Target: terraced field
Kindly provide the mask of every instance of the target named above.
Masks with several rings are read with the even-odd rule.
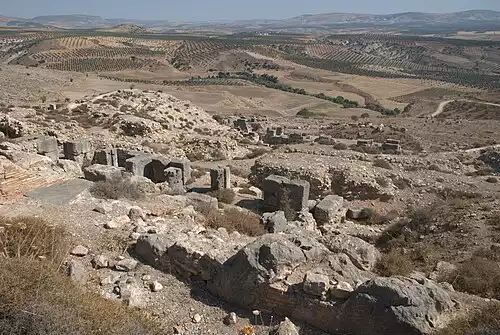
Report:
[[[224,55],[231,52],[244,52],[257,53],[265,57],[287,61],[305,66],[334,72],[385,78],[407,78],[436,80],[488,90],[500,88],[500,43],[493,42],[399,35],[381,34],[333,35],[319,39],[306,39],[303,35],[269,36],[244,35],[213,37],[198,37],[183,35],[171,35],[147,34],[139,35],[93,31],[53,32],[11,32],[2,34],[0,45],[10,45],[0,49],[0,57],[9,62],[69,71],[90,72],[101,72],[135,70],[156,71],[160,67],[169,68],[203,77],[215,68],[231,71],[240,71],[230,64],[226,66],[215,66],[227,60]],[[241,62],[252,63],[252,59]]]

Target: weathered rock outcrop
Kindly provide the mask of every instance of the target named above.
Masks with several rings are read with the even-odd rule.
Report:
[[[349,200],[356,199],[364,200],[379,199],[386,201],[392,199],[394,195],[394,188],[388,181],[387,185],[381,186],[377,180],[385,179],[386,171],[374,169],[368,162],[358,161],[354,162],[346,158],[340,157],[330,157],[290,153],[269,154],[257,160],[253,167],[250,177],[251,182],[260,188],[264,179],[271,175],[277,175],[289,178],[304,180],[310,182],[310,192],[313,197],[318,197],[332,192]]]
[[[419,281],[403,277],[389,278],[378,278],[372,273],[362,269],[371,267],[373,255],[365,258],[364,252],[368,247],[356,240],[335,241],[327,248],[313,237],[305,237],[300,234],[268,234],[255,239],[228,234],[224,230],[208,231],[188,222],[185,227],[178,231],[163,232],[159,235],[146,235],[139,238],[135,251],[148,263],[184,276],[196,276],[206,280],[209,291],[226,301],[250,309],[265,310],[306,322],[330,333],[369,334],[426,334],[445,324],[454,305],[447,292],[429,280]]]
[[[374,246],[359,238],[343,234],[335,235],[329,234],[320,238],[320,241],[331,251],[335,253],[344,253],[349,256],[350,260],[359,268],[366,271],[371,271],[380,257],[380,253]]]
[[[344,331],[357,334],[425,334],[430,333],[437,328],[445,325],[449,320],[446,314],[454,309],[454,304],[447,292],[429,280],[418,281],[402,277],[394,278],[377,278],[361,285],[351,296],[343,306],[338,319],[340,323],[338,329]]]

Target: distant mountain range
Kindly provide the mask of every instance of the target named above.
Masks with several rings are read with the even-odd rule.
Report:
[[[0,17],[0,25],[14,27],[56,27],[64,29],[90,29],[111,27],[126,24],[133,24],[156,30],[185,29],[222,29],[247,30],[309,28],[319,28],[328,29],[333,28],[352,27],[367,28],[371,27],[384,28],[406,28],[453,27],[467,29],[500,29],[500,12],[488,10],[472,10],[454,13],[428,13],[412,12],[382,15],[347,13],[332,13],[303,15],[287,19],[275,20],[249,20],[227,21],[193,22],[174,22],[158,20],[111,19],[87,15],[60,15],[40,16],[29,19]]]

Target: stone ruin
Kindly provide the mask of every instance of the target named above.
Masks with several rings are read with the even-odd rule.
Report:
[[[156,183],[160,183],[167,182],[174,188],[184,187],[191,177],[191,169],[189,161],[175,159],[171,159],[166,157],[143,153],[141,152],[132,151],[130,152],[123,152],[125,160],[125,170],[135,176],[145,177]]]
[[[372,147],[374,143],[373,139],[358,139],[356,144],[359,148],[359,146],[368,147]]]
[[[231,188],[231,184],[230,177],[231,176],[230,169],[229,167],[217,167],[219,168],[212,169],[210,170],[211,184],[211,190],[214,191],[219,191],[219,190]]]
[[[82,165],[86,162],[91,162],[93,158],[94,153],[91,142],[85,139],[80,140],[63,142],[63,159],[75,161]],[[61,158],[61,154],[59,144],[57,138],[55,137],[46,136],[38,139],[37,144],[37,153],[48,157],[57,162]]]
[[[286,136],[284,127],[275,127],[273,128],[268,128],[265,135],[263,139],[264,143],[271,144],[269,145],[287,144],[300,143],[304,142],[305,134],[295,133],[291,133]]]
[[[145,177],[156,183],[168,182],[173,189],[183,189],[191,177],[191,171],[190,162],[186,160],[179,160],[157,155],[149,154],[139,151],[135,151],[113,148],[109,148],[101,150],[94,150],[91,142],[86,139],[63,142],[63,159],[75,161],[78,165],[82,166],[90,164],[90,167],[94,166],[105,166],[108,168],[103,168],[109,176],[121,175],[122,172],[128,172],[134,176]],[[48,136],[38,139],[37,144],[37,153],[53,159],[51,160],[57,161],[61,158],[59,145],[57,138]],[[95,175],[98,169],[92,168],[93,173],[86,174],[97,180],[104,180],[107,178],[101,178]]]
[[[399,140],[392,139],[388,139],[383,143],[382,148],[383,152],[385,153],[400,154],[402,150]]]
[[[260,139],[260,137],[256,130],[259,129],[250,123],[256,123],[256,118],[252,117],[250,118],[242,117],[241,117],[233,121],[233,127],[240,131],[244,138],[253,142],[258,142]]]
[[[308,208],[308,204],[310,188],[309,182],[302,180],[291,180],[285,177],[274,175],[265,178],[262,184],[264,198],[264,202],[263,206],[265,210],[273,212],[285,209],[286,205],[295,211],[299,211]]]

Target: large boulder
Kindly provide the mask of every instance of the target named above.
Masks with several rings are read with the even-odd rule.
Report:
[[[103,181],[107,181],[122,178],[124,170],[123,168],[105,165],[95,164],[84,168],[84,173],[86,179],[94,182]]]
[[[284,232],[288,226],[288,222],[285,216],[284,211],[278,211],[276,212],[268,213],[264,213],[261,219],[261,223],[264,227],[269,233],[275,233]]]
[[[331,251],[335,253],[344,253],[349,257],[353,264],[357,266],[360,270],[371,271],[380,257],[380,252],[372,245],[362,239],[344,234],[335,235],[331,234],[320,237],[320,241]]]
[[[342,311],[338,318],[339,324],[338,329],[340,333],[367,334],[427,334],[446,324],[448,320],[446,313],[451,312],[454,308],[454,304],[447,292],[429,280],[418,281],[402,277],[394,277],[392,278],[378,278],[369,281],[357,288],[343,306]]]
[[[294,235],[278,234],[268,234],[247,245],[225,263],[209,286],[211,291],[226,300],[243,306],[258,307],[265,298],[266,285],[271,282],[285,278],[298,266],[309,261],[316,260],[329,251],[317,241],[307,238],[302,238]]]
[[[22,137],[24,134],[25,124],[7,115],[1,115],[0,118],[0,132],[4,133],[8,138],[15,138]]]
[[[339,196],[335,195],[329,195],[319,202],[314,209],[314,217],[319,225],[320,224],[338,223],[342,220],[343,214],[340,212],[343,206],[343,198]]]

